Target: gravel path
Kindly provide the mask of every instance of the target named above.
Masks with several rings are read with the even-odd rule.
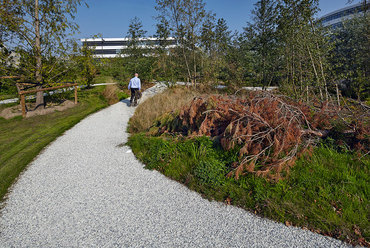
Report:
[[[210,202],[178,183],[168,179],[156,171],[145,170],[128,147],[121,145],[127,140],[126,125],[134,110],[123,101],[86,118],[46,148],[30,165],[13,187],[0,213],[0,247],[348,247],[340,241],[257,217],[241,209],[215,202]],[[155,87],[146,93],[155,93]]]

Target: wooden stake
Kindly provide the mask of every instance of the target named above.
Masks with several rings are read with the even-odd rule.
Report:
[[[23,94],[20,95],[21,101],[20,100],[22,111],[22,115],[25,119],[26,115],[26,111],[25,102],[25,95]]]
[[[73,103],[77,104],[77,85],[74,86],[75,102]]]

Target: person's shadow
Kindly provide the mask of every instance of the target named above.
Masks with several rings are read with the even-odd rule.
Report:
[[[128,99],[124,99],[119,102],[125,103],[129,108],[130,106],[130,100]]]

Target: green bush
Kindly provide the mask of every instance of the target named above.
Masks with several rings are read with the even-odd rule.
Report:
[[[17,89],[14,82],[11,80],[5,79],[1,79],[0,82],[0,100],[17,97],[18,94]]]

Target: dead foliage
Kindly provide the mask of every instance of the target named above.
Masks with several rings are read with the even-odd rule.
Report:
[[[117,94],[119,91],[119,89],[117,85],[113,84],[114,85],[107,85],[102,93],[102,94],[106,100],[107,99],[109,105],[115,104],[115,103],[119,102],[119,100]]]
[[[332,130],[333,134],[336,138],[338,144],[344,144],[349,145],[350,149],[358,151],[369,155],[370,149],[370,106],[358,101],[350,99],[343,99],[344,104],[337,113],[338,118],[342,125],[341,128],[339,128]]]
[[[337,109],[330,108],[329,104],[324,103],[314,108],[303,103],[295,101],[284,96],[280,96],[265,92],[249,92],[247,97],[240,98],[233,96],[225,96],[215,95],[208,97],[195,97],[190,104],[182,108],[177,118],[170,123],[159,124],[159,134],[171,132],[176,132],[189,136],[210,136],[218,139],[225,150],[239,149],[239,161],[234,163],[228,176],[233,176],[237,179],[242,175],[249,172],[264,176],[273,180],[277,180],[287,173],[301,154],[310,151],[314,143],[321,137],[327,136],[332,127],[331,121],[338,118]],[[358,127],[357,132],[364,131],[362,127]]]

